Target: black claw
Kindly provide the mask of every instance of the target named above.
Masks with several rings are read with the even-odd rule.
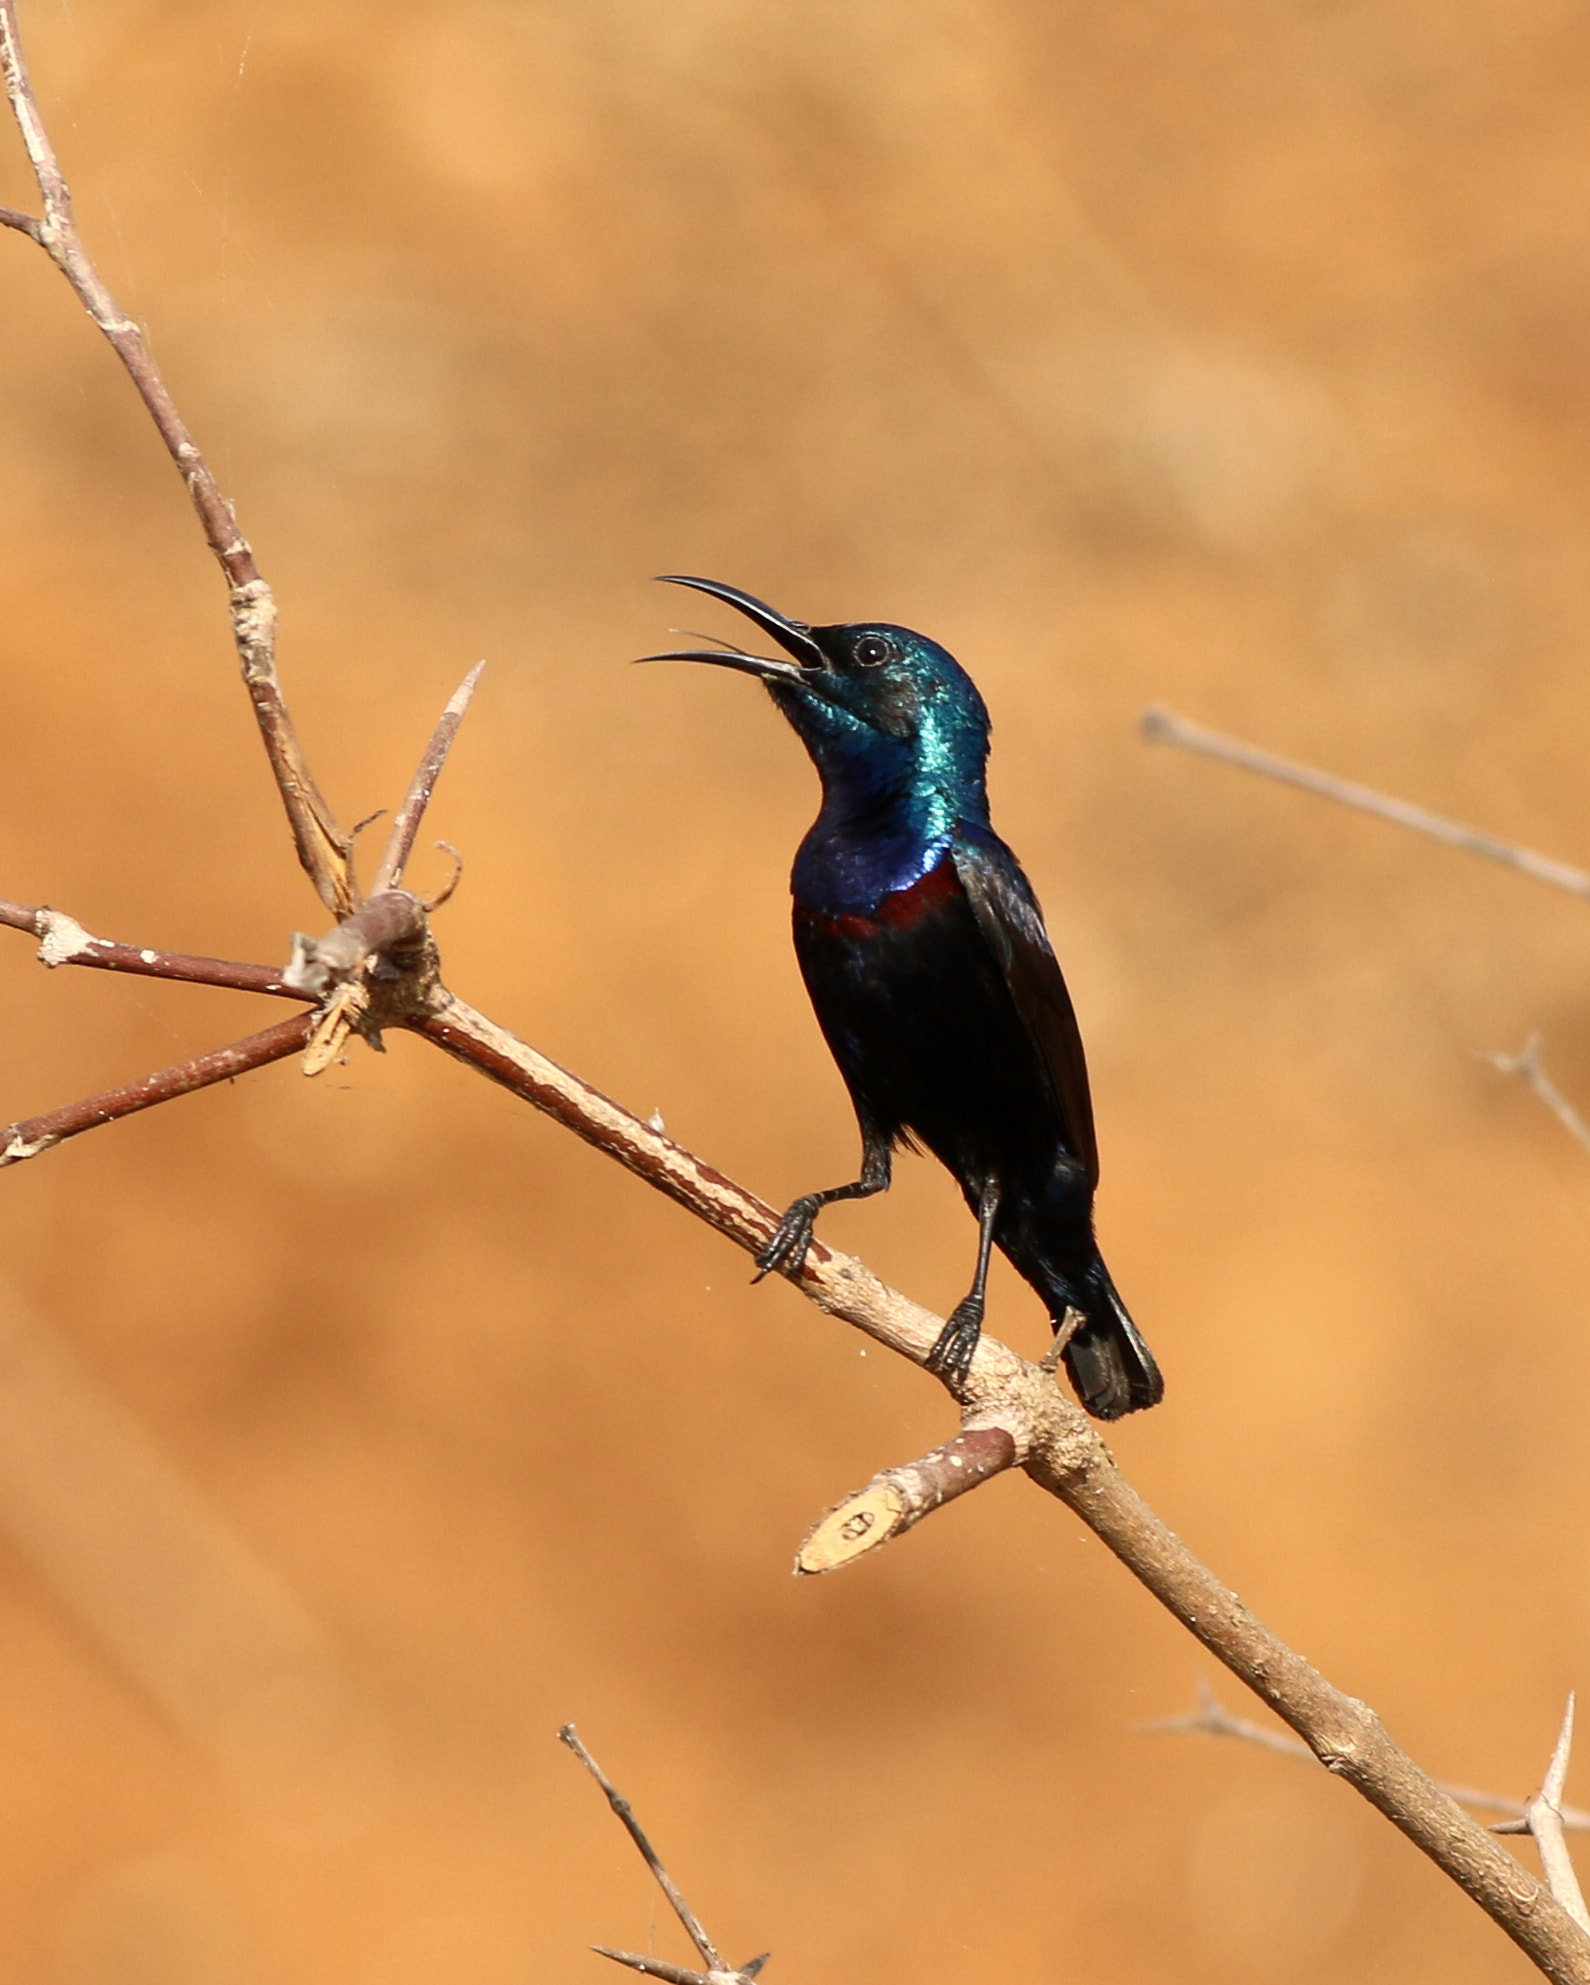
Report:
[[[952,1312],[926,1360],[926,1368],[936,1374],[961,1380],[966,1378],[980,1338],[983,1304],[969,1298]]]
[[[804,1262],[811,1243],[816,1207],[803,1200],[797,1200],[785,1213],[771,1238],[754,1259],[758,1272],[752,1282],[758,1282],[769,1274],[789,1270],[797,1272]]]

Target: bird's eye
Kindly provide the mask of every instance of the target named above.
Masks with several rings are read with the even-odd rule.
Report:
[[[868,636],[857,642],[854,651],[856,661],[867,666],[877,666],[892,658],[894,651],[893,643],[880,636]]]

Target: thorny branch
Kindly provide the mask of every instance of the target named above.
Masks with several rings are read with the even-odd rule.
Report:
[[[662,1978],[672,1985],[751,1985],[771,1955],[766,1953],[737,1968],[728,1967],[698,1918],[667,1871],[635,1817],[631,1806],[618,1792],[579,1737],[572,1722],[561,1727],[558,1737],[576,1756],[599,1785],[616,1817],[621,1821],[695,1947],[706,1970],[689,1970],[650,1957],[595,1945],[597,1952],[643,1973]]]
[[[1590,873],[1434,814],[1412,804],[1288,760],[1194,724],[1160,708],[1150,708],[1140,718],[1140,732],[1146,741],[1161,742],[1285,783],[1427,835],[1459,849],[1496,862],[1583,899],[1590,899]],[[1541,1059],[1541,1039],[1537,1032],[1518,1056],[1484,1055],[1501,1072],[1518,1076],[1581,1144],[1590,1149],[1590,1126],[1546,1074]]]
[[[1561,1728],[1542,1787],[1526,1804],[1521,1818],[1492,1828],[1496,1833],[1528,1833],[1535,1839],[1549,1890],[1585,1932],[1590,1932],[1590,1917],[1563,1833],[1569,1817],[1562,1803],[1573,1738],[1575,1698],[1570,1694]]]
[[[1308,1745],[1234,1714],[1222,1704],[1205,1678],[1197,1680],[1198,1708],[1183,1715],[1156,1719],[1140,1726],[1144,1731],[1199,1733],[1242,1742],[1312,1765],[1318,1761]],[[1459,1785],[1439,1781],[1439,1789],[1460,1805],[1482,1811],[1506,1814],[1513,1821],[1523,1822],[1528,1803]],[[1590,1831],[1590,1813],[1562,1805],[1559,1810],[1562,1825],[1571,1831]],[[1511,1831],[1505,1826],[1492,1831]]]
[[[423,904],[391,887],[360,908],[350,847],[310,777],[284,704],[273,661],[274,600],[156,370],[139,328],[118,311],[77,238],[69,198],[26,76],[17,35],[16,0],[0,0],[0,67],[45,206],[40,220],[0,209],[0,219],[46,249],[119,354],[184,476],[207,540],[228,577],[235,641],[300,858],[340,926],[329,938],[300,945],[288,973],[139,950],[143,972],[320,1000],[319,1007],[226,1050],[13,1129],[7,1152],[13,1163],[72,1133],[308,1046],[306,1071],[323,1065],[356,1030],[375,1042],[383,1026],[405,1026],[547,1113],[754,1256],[774,1232],[775,1214],[753,1195],[454,997],[440,982]],[[963,1408],[963,1437],[916,1465],[916,1483],[930,1503],[947,1499],[952,1454],[976,1455],[978,1480],[1014,1465],[1080,1516],[1163,1605],[1305,1740],[1312,1753],[1356,1788],[1459,1884],[1557,1985],[1590,1985],[1590,1937],[1542,1884],[1398,1750],[1368,1707],[1339,1691],[1259,1621],[1191,1553],[1121,1477],[1092,1424],[1058,1389],[1051,1374],[985,1333],[965,1381],[946,1384]],[[789,1279],[813,1302],[911,1361],[925,1365],[942,1320],[819,1242]],[[127,947],[105,946],[52,912],[11,907],[2,921],[40,936],[46,961],[134,969]],[[423,763],[382,865],[383,880],[395,882],[452,733]],[[711,1985],[753,1976],[754,1964],[736,1974],[706,1973]],[[621,1960],[670,1978],[678,1974],[632,1956]]]

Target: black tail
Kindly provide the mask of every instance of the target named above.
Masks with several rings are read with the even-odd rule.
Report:
[[[1164,1395],[1164,1381],[1152,1354],[1136,1328],[1101,1261],[1086,1280],[1082,1301],[1073,1305],[1084,1317],[1061,1352],[1069,1377],[1087,1413],[1110,1422],[1134,1411],[1157,1405]]]

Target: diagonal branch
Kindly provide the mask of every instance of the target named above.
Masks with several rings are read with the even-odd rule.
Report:
[[[1150,708],[1140,719],[1141,734],[1147,741],[1164,743],[1283,783],[1354,808],[1506,867],[1590,901],[1590,873],[1443,817],[1415,805],[1294,762],[1204,728],[1162,709]]]
[[[315,1027],[315,1015],[303,1012],[244,1039],[123,1086],[0,1129],[0,1168],[34,1158],[75,1135],[237,1076],[302,1051]]]
[[[38,107],[21,46],[15,0],[0,0],[0,76],[27,152],[44,209],[40,219],[5,211],[5,223],[30,237],[48,254],[121,360],[183,478],[206,539],[227,580],[233,634],[256,717],[292,829],[299,859],[328,909],[340,917],[356,907],[351,840],[340,827],[312,777],[287,710],[275,664],[276,601],[235,518],[156,367],[142,328],[120,310],[86,251],[76,226],[72,197]]]

